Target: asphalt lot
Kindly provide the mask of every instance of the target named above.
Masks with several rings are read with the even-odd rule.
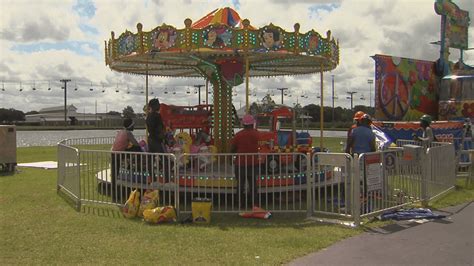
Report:
[[[294,260],[288,265],[474,265],[474,202],[435,211],[436,213],[446,215],[446,218],[428,221],[424,220],[401,221],[342,241],[322,250]]]

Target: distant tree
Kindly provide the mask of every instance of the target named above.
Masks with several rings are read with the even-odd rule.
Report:
[[[254,102],[250,105],[249,110],[250,114],[255,115],[259,113],[261,113],[261,106],[260,106],[255,102]]]
[[[109,115],[119,115],[120,117],[121,114],[119,112],[115,111],[110,111],[106,113]]]
[[[25,119],[25,115],[22,111],[16,110],[12,108],[8,109],[2,108],[0,108],[0,123],[11,123],[15,121],[24,121]]]
[[[303,110],[303,106],[302,108],[301,104],[297,103],[299,104],[294,104],[293,109],[295,112],[295,117],[297,118],[304,112]]]
[[[304,112],[308,114],[308,115],[312,117],[311,121],[316,122],[316,121],[320,121],[320,106],[318,105],[313,104],[309,104],[309,105],[303,107]]]
[[[24,114],[26,115],[39,114],[39,112],[37,111],[30,111],[26,113]]]
[[[123,109],[122,114],[124,118],[135,118],[136,116],[136,115],[132,107],[130,106],[128,106]]]

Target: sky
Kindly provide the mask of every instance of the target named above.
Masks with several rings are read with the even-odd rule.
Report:
[[[329,29],[340,44],[340,63],[333,71],[324,73],[324,105],[331,105],[332,87],[331,80],[334,75],[335,106],[350,107],[347,91],[358,91],[354,96],[354,105],[373,105],[373,84],[368,84],[368,79],[374,79],[374,61],[370,56],[381,54],[434,61],[439,58],[439,47],[429,43],[439,40],[440,18],[434,11],[434,0],[230,0],[226,1],[210,0],[9,0],[0,0],[0,79],[2,87],[0,91],[0,108],[12,108],[26,112],[38,111],[42,108],[64,105],[64,91],[59,80],[68,78],[67,103],[76,106],[79,112],[90,113],[112,111],[121,112],[127,105],[140,113],[145,103],[145,77],[115,72],[106,66],[104,58],[104,41],[109,40],[112,30],[118,36],[127,30],[137,33],[136,24],[142,23],[144,31],[149,31],[164,23],[182,29],[186,18],[196,21],[214,9],[220,7],[230,7],[235,9],[241,17],[249,19],[253,26],[262,27],[271,23],[292,32],[294,23],[300,23],[300,32],[304,33],[312,29],[324,36]],[[254,102],[262,99],[266,93],[274,94],[273,99],[280,104],[281,95],[277,88],[285,87],[289,88],[283,102],[288,105],[319,103],[320,74],[290,77],[250,78],[251,93],[250,102]],[[150,91],[163,102],[178,105],[194,105],[198,103],[198,98],[191,86],[205,83],[204,79],[149,77]],[[473,22],[474,6],[471,0],[454,0],[457,6],[470,12],[469,47],[474,47],[474,35]],[[234,105],[238,109],[245,105],[245,85],[235,87]],[[464,52],[464,62],[474,66],[474,50]],[[451,49],[451,60],[457,61],[459,57],[458,50]],[[168,88],[169,94],[164,94],[164,88]]]

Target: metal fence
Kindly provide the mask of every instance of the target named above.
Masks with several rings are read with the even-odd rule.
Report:
[[[197,198],[206,198],[212,201],[212,212],[236,212],[249,211],[254,205],[273,212],[306,212],[308,216],[329,217],[352,221],[357,225],[361,218],[375,216],[384,211],[416,202],[429,200],[449,190],[454,186],[455,176],[455,154],[453,145],[444,143],[427,148],[411,145],[384,151],[363,154],[354,157],[344,153],[322,153],[306,154],[295,152],[258,154],[217,154],[204,150],[198,153],[190,154],[167,153],[159,154],[140,152],[115,152],[109,151],[113,138],[81,139],[65,140],[58,144],[58,191],[62,191],[74,201],[78,210],[82,205],[96,204],[116,206],[122,206],[128,198],[132,190],[138,189],[141,193],[148,189],[157,189],[160,193],[160,206],[173,205],[179,213],[187,213],[192,211],[192,202]]]
[[[426,193],[425,200],[430,200],[446,192],[454,187],[456,180],[456,167],[457,169],[455,149],[453,144],[449,144],[447,145],[442,145],[428,148],[425,156],[426,160],[425,165],[427,173],[423,176],[426,178],[423,183],[426,188]]]
[[[359,166],[360,172],[360,194],[359,198],[360,204],[360,213],[361,217],[368,217],[375,216],[385,211],[396,208],[422,200],[423,164],[420,163],[424,151],[420,148],[404,148],[371,153],[361,154],[356,162]]]
[[[308,160],[306,154],[296,153],[238,154],[221,154],[200,153],[196,154],[182,154],[176,158],[176,184],[180,194],[179,201],[180,212],[190,212],[192,200],[196,198],[207,198],[212,200],[212,212],[237,212],[248,210],[255,206],[275,212],[283,212],[306,211],[306,193],[307,187],[306,178],[308,174]]]
[[[341,153],[315,153],[312,157],[311,185],[312,199],[312,212],[320,214],[353,217],[354,213],[354,200],[351,196],[358,192],[353,192],[354,186],[353,174],[354,172],[353,159],[349,154]]]

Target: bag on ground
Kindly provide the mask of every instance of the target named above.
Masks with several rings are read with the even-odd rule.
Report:
[[[144,210],[143,215],[145,221],[149,223],[156,224],[168,222],[172,222],[176,221],[176,212],[173,206],[167,206],[163,207],[157,207],[153,209],[148,209]]]
[[[157,207],[159,200],[159,191],[157,190],[147,190],[142,197],[142,198],[138,214],[139,217],[143,217],[143,212],[148,209],[153,209]]]
[[[127,218],[132,218],[136,217],[139,210],[140,202],[140,194],[141,193],[136,190],[135,190],[131,192],[131,193],[122,210],[123,215]]]

